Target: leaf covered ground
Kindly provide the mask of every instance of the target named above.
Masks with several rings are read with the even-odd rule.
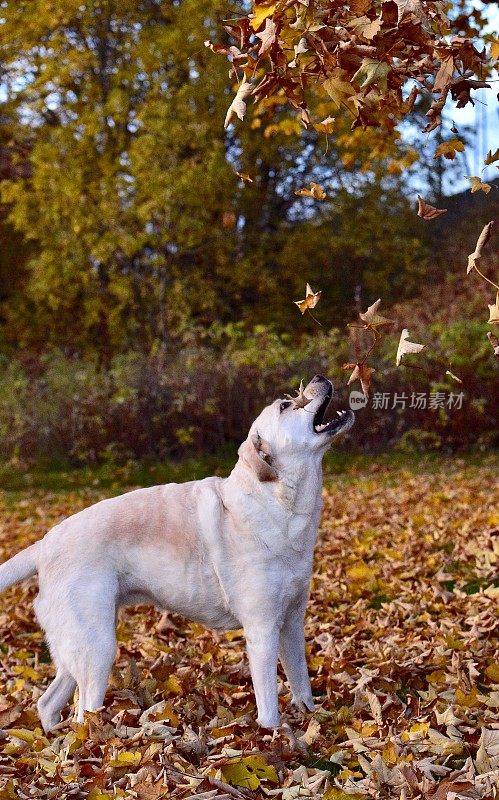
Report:
[[[158,631],[159,613],[146,605],[121,611],[118,631],[119,653],[103,711],[88,715],[84,725],[75,724],[68,708],[59,729],[47,736],[42,733],[34,704],[55,673],[32,610],[36,580],[15,587],[0,597],[1,652],[0,715],[0,797],[75,798],[222,798],[370,797],[419,798],[494,798],[499,792],[498,525],[497,462],[489,457],[476,465],[454,458],[431,468],[373,464],[369,469],[333,476],[326,482],[324,510],[306,627],[310,670],[318,712],[307,719],[291,711],[286,686],[282,682],[282,708],[287,724],[279,732],[267,733],[256,728],[254,699],[240,631],[220,636],[174,616]],[[0,494],[0,557],[2,561],[37,538],[60,519],[111,493],[94,485],[83,489],[7,491]]]

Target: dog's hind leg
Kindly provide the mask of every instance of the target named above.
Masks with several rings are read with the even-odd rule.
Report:
[[[78,685],[79,697],[77,721],[82,724],[85,711],[95,711],[103,705],[106,690],[110,674],[116,653],[116,640],[114,627],[105,629],[101,627],[99,631],[95,631],[95,638],[93,642],[89,642],[86,651],[76,669],[76,676]]]
[[[60,715],[62,710],[74,692],[76,685],[76,681],[70,674],[63,670],[59,669],[55,678],[45,692],[38,701],[37,706],[42,725],[45,732],[50,731],[60,720]]]
[[[36,605],[37,615],[46,632],[49,647],[58,668],[58,674],[53,684],[41,699],[40,715],[45,714],[47,724],[54,723],[56,712],[56,700],[62,700],[63,694],[67,691],[67,700],[76,682],[79,691],[78,722],[84,722],[84,711],[93,711],[102,706],[109,676],[116,653],[115,622],[117,599],[117,576],[95,569],[82,577],[69,575],[64,582],[45,581]],[[65,681],[61,678],[58,683],[59,673],[67,677]]]

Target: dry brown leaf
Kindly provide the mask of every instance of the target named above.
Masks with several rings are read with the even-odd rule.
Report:
[[[496,296],[495,304],[488,305],[489,311],[489,317],[488,324],[499,324],[499,291]]]
[[[447,213],[447,209],[439,209],[433,206],[428,203],[418,194],[418,208],[417,215],[425,220],[431,220],[437,218],[443,214]]]
[[[243,172],[236,171],[236,173],[235,173],[242,181],[250,183],[253,183],[254,181],[253,177],[247,173]]]
[[[359,316],[362,321],[366,323],[366,327],[373,329],[393,324],[393,321],[378,314],[377,311],[381,303],[381,298],[380,298],[367,308],[366,312],[359,312]]]
[[[487,336],[494,352],[495,357],[499,357],[499,338],[493,333],[488,331]]]
[[[482,257],[482,250],[488,242],[490,238],[493,224],[495,224],[491,221],[485,225],[480,234],[474,252],[468,256],[467,275],[474,269],[477,261]]]
[[[454,67],[454,61],[452,53],[448,53],[441,61],[441,65],[435,79],[433,90],[435,92],[444,92],[450,84],[453,75]]]
[[[369,391],[373,373],[377,370],[363,363],[346,363],[348,364],[343,364],[342,369],[351,369],[353,370],[346,384],[350,385],[357,380],[360,381],[362,390],[365,396],[369,397]]]
[[[399,366],[403,357],[408,354],[415,354],[420,352],[426,345],[408,341],[409,334],[408,329],[404,328],[402,331],[400,338],[396,356],[396,365]]]
[[[318,184],[314,182],[309,182],[310,189],[304,188],[295,191],[294,194],[301,197],[310,197],[319,200],[323,201],[327,197],[326,193],[322,187]]]
[[[464,144],[461,140],[457,139],[453,139],[446,142],[442,142],[435,150],[434,159],[444,155],[445,159],[454,160],[457,152],[463,152],[465,148]]]
[[[499,148],[497,148],[493,154],[491,150],[488,151],[488,152],[485,159],[484,160],[484,164],[487,166],[492,164],[496,161],[499,160]]]
[[[335,118],[329,116],[320,122],[313,125],[314,129],[318,131],[319,133],[328,134],[332,133],[334,129]]]
[[[294,302],[299,308],[302,314],[305,314],[307,310],[314,308],[318,303],[320,299],[321,295],[321,291],[314,293],[309,284],[307,282],[306,287],[306,296],[304,300],[294,301]]]
[[[491,190],[491,185],[482,181],[479,177],[475,176],[464,176],[469,180],[471,184],[471,193],[474,193],[478,191],[482,191],[487,195]]]
[[[267,52],[275,41],[276,40],[277,28],[273,20],[267,17],[265,24],[265,28],[262,32],[258,32],[254,35],[261,40],[261,45],[257,54],[260,56]]]
[[[241,120],[243,120],[246,112],[246,104],[245,100],[247,96],[251,94],[253,86],[248,82],[243,82],[239,87],[233,100],[228,109],[225,119],[224,128],[227,128],[236,116]]]

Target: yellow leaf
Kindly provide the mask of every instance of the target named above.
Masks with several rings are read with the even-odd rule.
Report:
[[[447,159],[451,160],[455,159],[456,153],[459,152],[463,152],[465,148],[464,144],[461,140],[457,139],[453,139],[446,142],[442,142],[436,149],[434,156],[435,159],[441,156],[443,156]]]
[[[252,18],[250,24],[254,31],[258,30],[263,23],[269,16],[273,14],[277,3],[270,3],[269,5],[265,5],[255,4],[253,8]]]
[[[495,60],[499,59],[499,40],[496,40],[491,43],[490,50],[490,52],[491,58]]]
[[[411,726],[409,730],[409,734],[417,734],[421,733],[423,735],[418,738],[424,738],[427,734],[430,727],[430,722],[420,722],[422,723],[417,723]]]
[[[485,670],[485,674],[494,682],[499,682],[499,663],[495,662],[488,665]]]
[[[464,176],[469,180],[471,184],[471,194],[481,190],[487,195],[491,190],[491,185],[482,181],[479,177],[475,176]]]
[[[360,563],[355,564],[347,570],[347,575],[355,582],[360,582],[371,579],[375,577],[376,573],[373,569],[363,562],[358,562]]]
[[[428,683],[437,685],[445,683],[445,674],[443,670],[437,670],[430,673],[425,677]]]
[[[389,766],[397,763],[397,756],[393,742],[387,742],[383,749],[382,753],[382,757],[385,764]]]
[[[163,686],[163,690],[167,693],[172,694],[182,694],[183,690],[181,685],[177,677],[173,675],[169,675]]]
[[[268,780],[272,783],[278,783],[278,777],[275,768],[267,764],[262,756],[256,755],[247,757],[221,767],[222,774],[225,780],[232,785],[239,786],[253,790],[259,788],[261,780]]]
[[[124,751],[120,751],[113,760],[110,761],[108,765],[112,767],[119,767],[136,766],[140,763],[141,757],[141,752]]]
[[[370,736],[378,730],[378,725],[375,723],[366,723],[362,725],[361,730],[360,732],[362,737]]]
[[[478,690],[474,686],[469,694],[466,693],[459,688],[456,689],[455,696],[457,704],[468,708],[472,708],[476,706],[478,701]]]

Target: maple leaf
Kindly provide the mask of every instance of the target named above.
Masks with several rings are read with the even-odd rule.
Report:
[[[252,183],[254,182],[254,180],[249,174],[244,172],[236,171],[235,173],[241,180],[245,182]]]
[[[293,404],[293,408],[303,408],[311,402],[312,398],[308,398],[304,393],[303,379],[300,382],[300,386],[295,397],[293,397],[286,393],[286,397],[290,399]],[[308,283],[307,286],[308,289]]]
[[[253,12],[251,16],[250,24],[254,31],[257,31],[258,29],[267,18],[272,15],[276,7],[277,3],[273,2],[273,3],[262,5],[258,4],[254,4],[253,8]]]
[[[362,321],[366,323],[366,327],[373,329],[394,323],[393,321],[378,314],[377,311],[381,303],[381,297],[377,301],[367,308],[366,312],[359,312],[359,316]]]
[[[310,197],[319,200],[323,200],[327,197],[326,193],[322,187],[318,184],[314,182],[310,182],[310,189],[302,188],[294,192],[295,195],[303,197]]]
[[[336,70],[322,83],[323,87],[337,106],[342,107],[351,96],[355,94],[355,91],[350,82],[345,79],[347,74],[344,70]]]
[[[239,87],[233,100],[228,109],[225,119],[224,128],[227,128],[236,115],[241,120],[243,120],[246,112],[246,104],[245,99],[252,91],[252,85],[248,82],[243,82]]]
[[[471,194],[481,190],[486,194],[488,194],[492,188],[490,184],[481,181],[480,177],[474,176],[464,176],[469,180],[471,184]]]
[[[352,81],[359,84],[361,89],[365,89],[376,83],[382,92],[387,92],[388,89],[387,80],[388,75],[391,71],[391,67],[387,62],[378,60],[371,58],[364,58],[359,68],[352,78]]]
[[[485,160],[484,158],[484,164],[487,166],[492,164],[496,161],[499,160],[499,147],[493,154],[491,150],[487,153]]]
[[[411,15],[422,21],[426,21],[427,19],[420,0],[395,0],[398,10],[398,15],[397,22],[399,23],[406,17]]]
[[[276,40],[277,28],[272,19],[268,18],[266,20],[264,31],[255,34],[261,41],[261,45],[257,54],[260,56],[267,52],[275,41]]]
[[[321,291],[314,293],[309,284],[307,282],[306,287],[306,296],[304,300],[294,301],[294,302],[299,308],[302,314],[305,314],[307,310],[315,307],[318,303],[320,299],[321,295]]]
[[[489,312],[489,317],[488,324],[499,324],[499,291],[496,296],[495,304],[488,304]]]
[[[433,91],[441,93],[445,91],[450,84],[454,70],[454,61],[452,53],[446,54],[444,58],[442,58],[441,65],[435,79]]]
[[[495,357],[499,357],[499,338],[493,333],[488,331],[487,336],[494,352]]]
[[[435,150],[434,159],[443,156],[447,159],[454,160],[457,152],[463,152],[465,148],[464,144],[461,140],[453,139],[446,142],[442,142]]]
[[[419,353],[426,345],[415,343],[408,341],[409,332],[408,329],[404,328],[401,334],[397,351],[396,360],[396,365],[399,366],[403,357],[408,354],[412,354]]]
[[[417,215],[425,220],[431,220],[437,218],[443,214],[447,213],[447,209],[439,209],[429,204],[418,194],[418,208]]]
[[[346,384],[350,385],[357,380],[359,380],[365,397],[369,397],[369,390],[373,374],[376,370],[364,363],[349,363],[341,365],[343,370],[351,369],[353,370]]]
[[[467,275],[476,267],[476,264],[482,256],[482,250],[490,239],[492,227],[494,223],[491,221],[485,225],[481,232],[474,250],[468,257]]]
[[[381,18],[379,17],[372,21],[366,14],[351,21],[347,26],[353,28],[356,34],[360,34],[368,41],[372,40],[379,32],[381,28],[382,22]]]

